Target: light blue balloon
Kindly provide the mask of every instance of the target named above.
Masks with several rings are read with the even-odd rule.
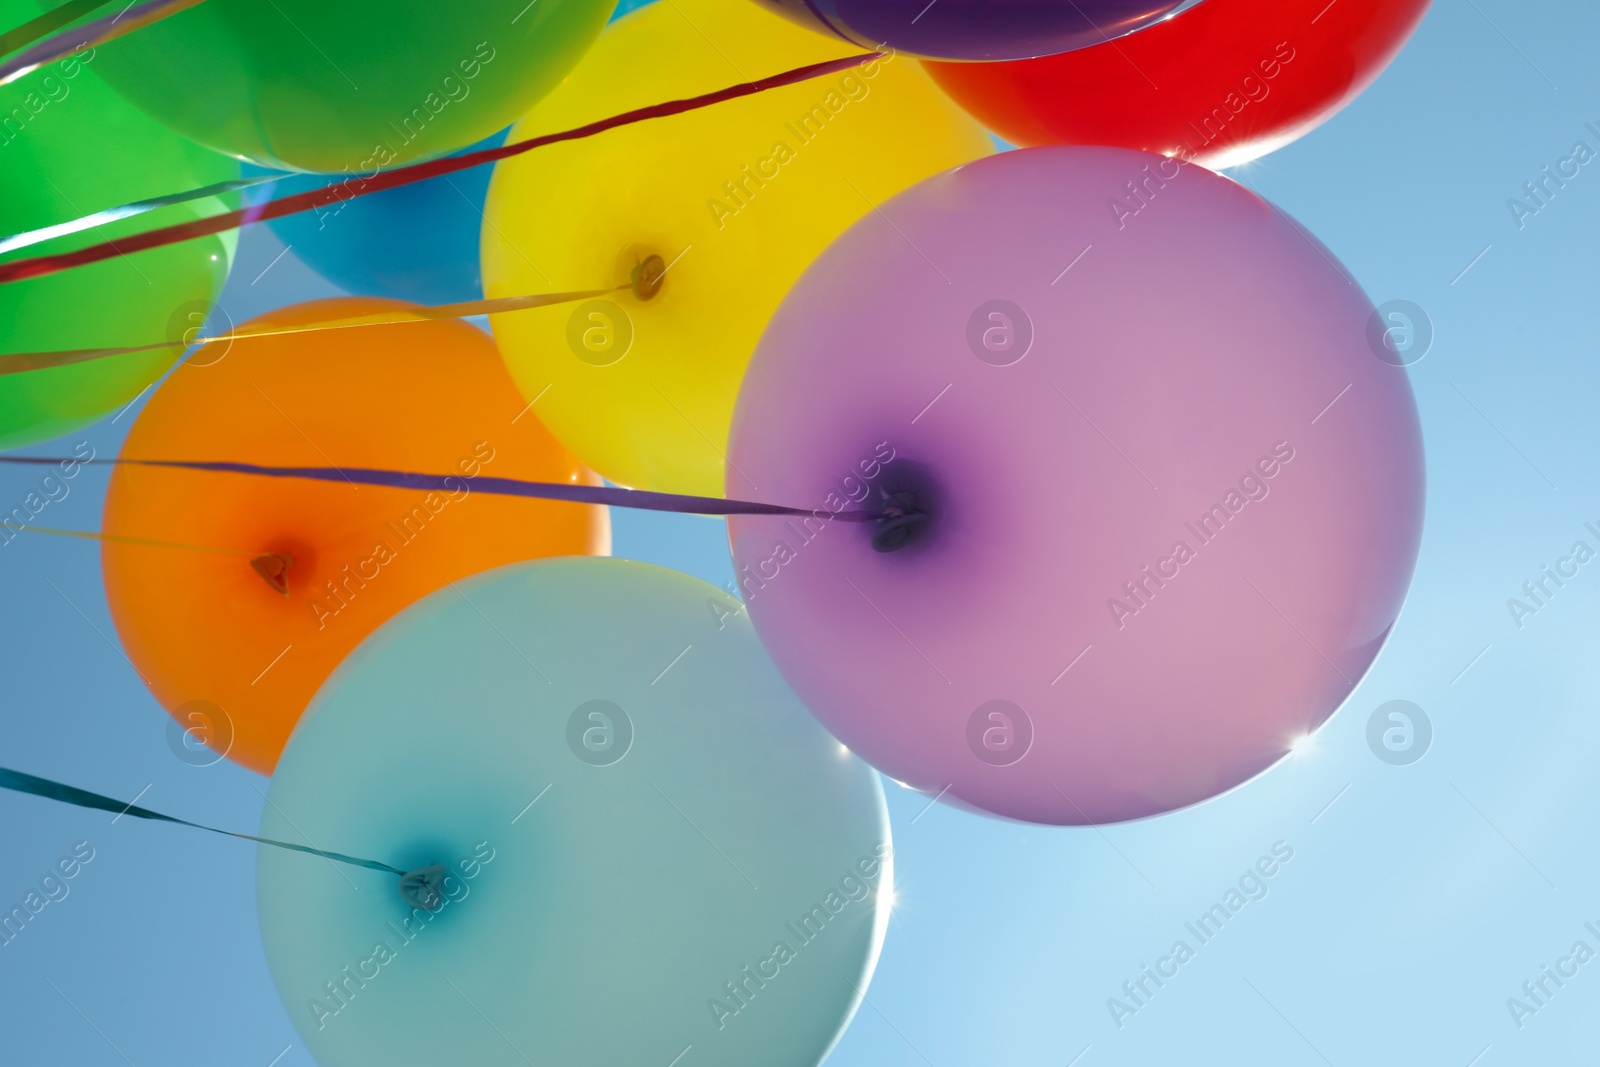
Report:
[[[355,295],[391,298],[432,305],[474,301],[483,297],[479,252],[484,206],[493,166],[487,164],[410,185],[337,201],[322,208],[269,220],[267,225],[282,242],[323,278]],[[301,174],[286,177],[255,192],[254,203],[320,189],[340,180],[340,175]],[[462,154],[502,145],[509,131],[503,130],[454,154]],[[277,172],[245,163],[241,170],[245,177],[265,177]]]
[[[647,5],[657,0],[619,0],[609,20],[613,22],[631,12]]]
[[[714,1067],[816,1067],[856,1010],[880,951],[892,895],[892,847],[879,778],[816,724],[777,674],[736,599],[701,581],[665,568],[607,557],[514,563],[419,600],[368,638],[328,680],[292,736],[272,780],[261,835],[377,859],[404,870],[441,863],[451,870],[438,911],[407,908],[393,876],[270,848],[258,854],[258,903],[267,956],[278,991],[306,1046],[322,1067],[597,1064]]]

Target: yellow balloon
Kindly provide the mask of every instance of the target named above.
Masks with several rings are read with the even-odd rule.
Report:
[[[873,207],[926,177],[991,153],[989,135],[945,97],[911,57],[890,56],[849,70],[669,118],[650,120],[575,142],[556,144],[499,164],[491,182],[483,234],[483,274],[490,297],[627,285],[640,264],[667,271],[650,300],[626,288],[607,298],[492,317],[492,327],[514,379],[545,425],[586,464],[619,484],[662,491],[722,495],[728,426],[745,367],[770,316],[799,275],[835,237]],[[803,29],[745,0],[662,0],[614,22],[568,78],[513,128],[512,141],[567,129],[627,110],[686,97],[860,51]],[[729,470],[726,487],[733,496],[760,492]]]

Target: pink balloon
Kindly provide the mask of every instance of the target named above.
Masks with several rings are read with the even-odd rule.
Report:
[[[773,317],[748,371],[733,423],[727,489],[816,510],[818,518],[733,517],[729,523],[735,567],[757,631],[800,697],[843,743],[891,778],[999,816],[1052,824],[1104,823],[1161,813],[1217,795],[1267,768],[1333,713],[1370,665],[1398,616],[1416,559],[1422,519],[1423,460],[1416,406],[1386,323],[1328,249],[1251,191],[1197,166],[1120,148],[1050,147],[1002,154],[929,179],[862,218],[811,266]],[[887,496],[934,513],[898,551],[874,551],[875,525],[828,520],[840,508],[882,507]]]

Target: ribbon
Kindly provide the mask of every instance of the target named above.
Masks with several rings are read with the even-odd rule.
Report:
[[[98,46],[203,2],[205,0],[145,0],[145,2],[128,6],[115,15],[100,18],[74,30],[44,40],[0,64],[0,86],[10,83],[41,67],[87,49]],[[91,3],[86,10],[90,10],[101,5]],[[28,27],[24,26],[13,32],[20,33]]]
[[[881,56],[874,52],[802,66],[778,74],[693,97],[647,106],[571,129],[500,146],[416,164],[366,176],[358,175],[321,189],[291,195],[260,205],[127,236],[74,251],[25,258],[0,265],[0,284],[53,274],[75,267],[232,230],[247,223],[283,217],[322,207],[339,200],[348,200],[513,157],[550,144],[587,138],[616,128],[651,119],[667,117],[835,73]]]
[[[105,5],[110,0],[71,0],[61,6],[36,17],[21,26],[0,35],[0,57],[33,44],[57,30]]]
[[[166,207],[229,193],[264,184],[273,183],[291,175],[276,174],[226,181],[183,192],[156,197],[102,210],[72,221],[51,225],[0,239],[0,254],[31,246],[62,236],[73,234]]]
[[[53,368],[104,358],[170,348],[273,337],[321,331],[439,320],[485,314],[505,313],[602,296],[629,286],[560,293],[524,295],[431,306],[415,306],[358,316],[293,323],[250,326],[221,334],[127,346],[0,354],[0,376]]]
[[[97,459],[92,462],[323,481],[427,491],[459,492],[463,488],[490,494],[678,513],[723,516],[731,515],[822,516],[857,522],[884,521],[885,512],[861,510],[802,509],[773,504],[614,487],[540,482],[480,475],[469,480],[459,475],[439,475],[350,467],[280,467],[228,461],[195,461],[118,458]],[[0,456],[0,463],[31,465],[55,465],[67,461],[60,457]]]
[[[331,860],[382,872],[403,876],[407,873],[381,862],[314,848],[211,827],[177,818],[48,779],[0,767],[0,788],[37,796],[90,809],[102,810],[149,820],[169,822],[268,845],[318,856]]]

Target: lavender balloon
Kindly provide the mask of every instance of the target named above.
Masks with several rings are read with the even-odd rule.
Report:
[[[1368,669],[1398,616],[1417,555],[1423,508],[1423,450],[1411,388],[1369,300],[1327,249],[1249,190],[1196,166],[1119,148],[1053,147],[1007,153],[931,178],[863,217],[815,262],[778,309],[751,363],[735,415],[729,457],[729,487],[756,484],[767,498],[818,509],[812,519],[731,518],[734,563],[758,633],[802,701],[851,749],[894,779],[996,815],[1049,824],[1105,823],[1162,813],[1219,794],[1265,769],[1332,714]],[[829,520],[832,512],[868,506],[889,517],[876,525]]]
[[[765,6],[804,26],[871,48],[900,50],[922,58],[985,61],[1025,59],[1071,51],[1132,33],[1196,5],[1197,0],[934,0],[757,0]]]

